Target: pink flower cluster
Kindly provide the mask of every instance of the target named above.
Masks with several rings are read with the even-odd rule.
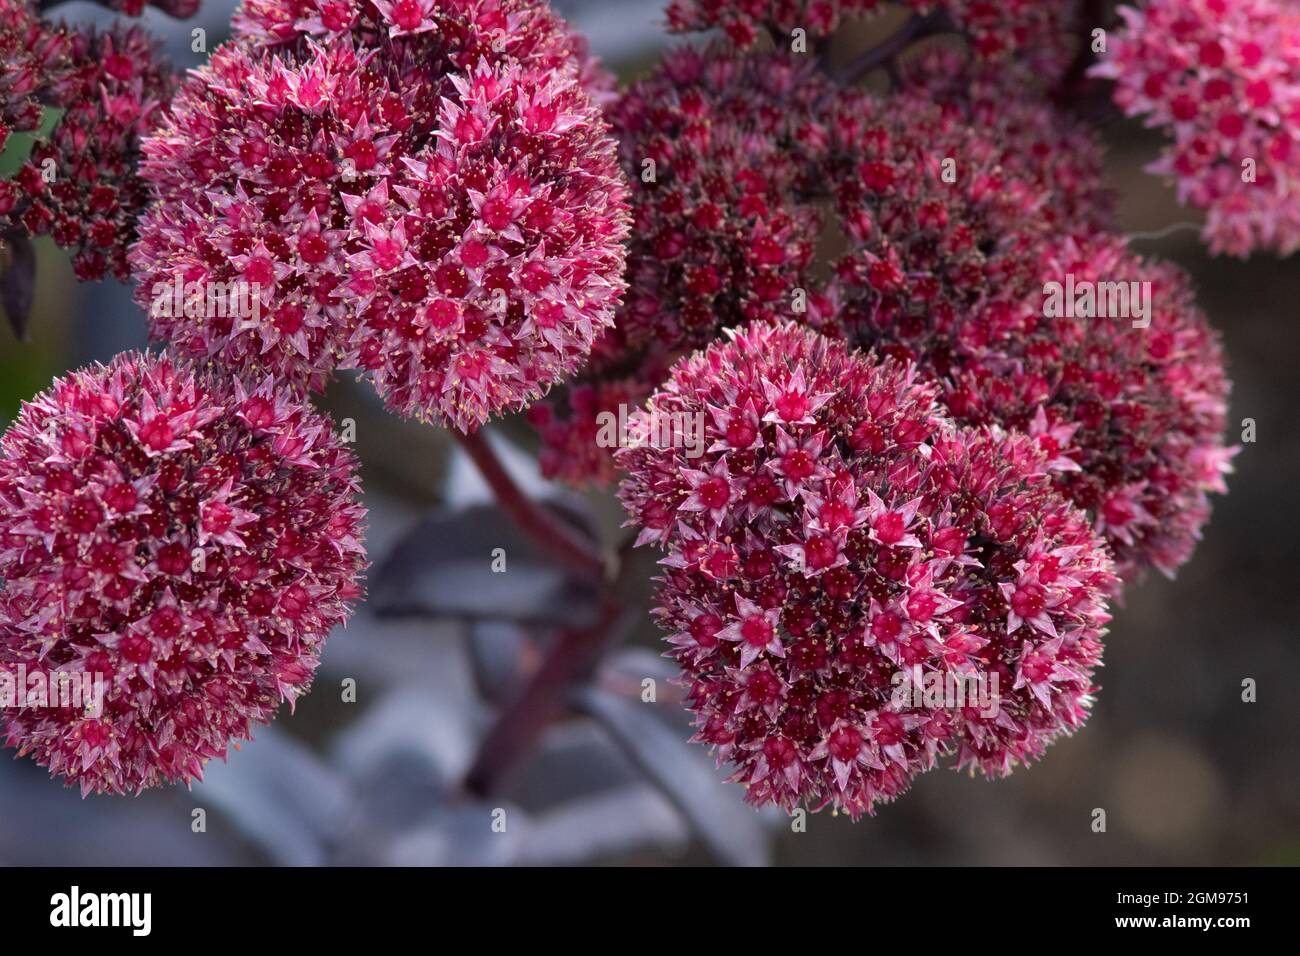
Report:
[[[104,32],[45,25],[32,17],[25,3],[10,9],[0,46],[5,48],[6,76],[1,85],[0,149],[11,130],[33,132],[40,126],[43,106],[60,111],[51,135],[35,143],[27,161],[12,179],[0,181],[0,233],[52,237],[59,245],[73,251],[73,266],[79,278],[93,280],[108,274],[127,279],[126,250],[135,237],[135,222],[145,203],[145,189],[137,174],[140,136],[154,124],[173,87],[172,70],[161,61],[158,46],[139,28],[116,26]]]
[[[855,94],[845,101],[848,119],[833,126],[848,135],[835,178],[839,213],[853,247],[837,265],[839,313],[851,342],[915,362],[942,386],[943,399],[959,421],[1029,431],[1045,446],[1061,490],[1093,515],[1126,578],[1149,566],[1170,574],[1189,557],[1209,512],[1207,493],[1224,490],[1221,477],[1231,453],[1223,447],[1228,387],[1219,342],[1193,301],[1186,277],[1173,266],[1146,264],[1089,222],[1090,196],[1100,192],[1099,170],[1051,149],[1016,153],[1015,144],[989,134],[960,110],[930,105],[928,95],[904,92],[884,102]],[[1133,327],[1136,315],[1047,310],[1047,291],[1053,282],[1080,287],[1119,282],[1134,297],[1148,292],[1149,326]],[[1021,130],[1038,136],[1039,122],[1029,122]],[[1020,122],[1010,110],[1001,122]]]
[[[824,216],[813,200],[824,189],[820,180],[831,138],[823,120],[836,94],[834,86],[817,72],[811,58],[782,53],[735,58],[717,46],[705,50],[681,49],[667,55],[650,77],[630,87],[609,110],[613,129],[620,141],[623,167],[631,183],[635,225],[628,245],[628,299],[617,315],[617,332],[608,333],[564,401],[538,406],[530,414],[544,441],[543,471],[576,483],[614,479],[610,450],[596,447],[596,414],[643,400],[664,377],[667,357],[710,343],[725,328],[755,320],[791,317],[802,309],[807,323],[829,322],[831,307],[815,286],[810,269]]]
[[[619,492],[642,542],[656,542],[666,550],[658,611],[680,665],[701,740],[732,764],[750,803],[837,808],[855,817],[900,794],[944,754],[993,776],[1005,774],[1084,722],[1107,615],[1104,596],[1114,584],[1108,551],[1085,517],[1051,488],[1045,460],[1029,437],[953,426],[913,368],[864,356],[803,327],[755,323],[677,365],[641,415],[702,416],[708,452],[694,460],[677,447],[642,446],[618,453],[628,475]],[[918,707],[909,690],[934,683],[984,688],[983,696]]]
[[[624,170],[633,182],[635,223],[629,255],[629,294],[617,325],[633,347],[652,340],[670,349],[697,347],[711,341],[722,328],[757,319],[790,316],[792,289],[805,287],[823,217],[808,199],[817,192],[830,136],[822,119],[834,98],[836,88],[817,72],[810,58],[784,53],[735,58],[716,50],[671,52],[649,78],[631,87],[611,110],[612,125],[620,141]]]
[[[309,688],[323,641],[361,594],[363,508],[359,505],[355,458],[335,438],[331,423],[268,382],[254,389],[161,357],[128,352],[111,363],[71,374],[25,405],[0,442],[0,664],[11,682],[38,674],[53,688],[60,674],[103,676],[103,711],[95,715],[51,704],[3,711],[4,741],[86,792],[135,793],[163,782],[200,780],[207,759],[225,756],[228,743],[270,719],[283,699],[292,702]]]
[[[1059,243],[1047,253],[1042,274],[1045,281],[1088,283],[1095,289],[1106,283],[1128,283],[1131,290],[1149,289],[1149,326],[1138,327],[1127,317],[1044,318],[1042,309],[1028,317],[1016,347],[998,358],[972,361],[963,371],[968,395],[978,386],[984,394],[984,412],[1004,421],[1024,422],[1024,397],[1044,380],[1057,383],[1028,428],[1049,454],[1059,454],[1057,483],[1068,497],[1094,516],[1097,529],[1105,535],[1126,580],[1149,566],[1171,577],[1191,556],[1211,513],[1209,494],[1226,494],[1225,476],[1238,449],[1224,445],[1230,389],[1220,337],[1197,304],[1188,274],[1171,263],[1139,258],[1117,238],[1102,235]],[[990,379],[1015,363],[1010,387],[994,387]],[[1053,322],[1063,328],[1048,332]]]
[[[1015,87],[1018,77],[972,68],[956,51],[942,47],[930,49],[900,65],[900,75],[909,106],[918,97],[942,105],[947,117],[977,131],[997,150],[997,161],[1006,172],[1044,197],[1033,213],[1043,226],[1059,232],[1083,229],[1090,231],[1113,228],[1115,197],[1104,184],[1105,147],[1096,131],[1054,106],[1047,98],[1027,97]],[[855,101],[850,93],[848,101],[852,110]]]
[[[221,49],[183,85],[163,126],[145,142],[142,172],[157,198],[140,223],[141,240],[132,253],[141,304],[149,308],[153,289],[174,282],[241,283],[260,292],[261,317],[152,315],[152,329],[182,351],[319,390],[337,369],[363,369],[394,411],[472,430],[494,413],[525,406],[579,366],[611,321],[623,291],[626,190],[604,122],[581,81],[593,68],[575,58],[581,46],[534,0],[464,0],[458,3],[252,4],[240,16],[240,41]]]
[[[442,63],[446,72],[470,72],[484,60],[517,62],[540,72],[577,72],[581,85],[600,103],[609,98],[617,80],[591,55],[585,38],[572,30],[542,0],[245,0],[235,11],[233,24],[236,41],[261,48],[303,50],[306,41],[323,41],[348,36],[366,48],[387,47],[390,38],[403,37],[398,46],[431,39],[411,49]]]
[[[1212,250],[1243,257],[1260,248],[1286,255],[1300,248],[1300,5],[1292,0],[1148,0],[1137,7],[1121,7],[1125,28],[1110,40],[1108,53],[1092,73],[1115,80],[1114,100],[1129,115],[1143,115],[1149,125],[1164,128],[1173,142],[1150,171],[1176,179],[1180,201],[1208,210],[1204,236]]]

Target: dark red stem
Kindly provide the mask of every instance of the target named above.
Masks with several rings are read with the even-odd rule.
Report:
[[[945,11],[937,11],[924,15],[914,13],[899,30],[879,45],[863,53],[840,70],[836,77],[842,84],[853,84],[876,68],[891,66],[897,57],[912,45],[925,37],[954,30],[953,24]]]
[[[1054,91],[1053,96],[1058,105],[1067,108],[1078,107],[1086,100],[1095,85],[1087,75],[1088,70],[1096,61],[1096,55],[1092,49],[1092,30],[1106,26],[1107,10],[1107,0],[1081,0],[1078,13],[1077,34],[1078,47],[1073,61]]]
[[[540,548],[586,579],[604,579],[605,564],[591,542],[570,525],[540,503],[528,498],[508,473],[479,430],[469,436],[453,428],[451,432],[476,466],[501,506],[524,532],[529,535]]]
[[[558,634],[536,671],[517,696],[499,715],[482,743],[464,784],[468,791],[482,796],[495,792],[504,776],[527,754],[547,726],[565,710],[568,691],[594,674],[605,648],[617,632],[626,615],[621,579],[612,581],[605,576],[606,565],[588,540],[539,503],[528,498],[513,480],[480,432],[469,435],[451,430],[492,489],[500,505],[539,546],[577,572],[600,582],[600,596],[596,621],[589,627],[563,630]]]
[[[548,725],[565,711],[568,691],[591,677],[607,645],[618,631],[626,612],[618,595],[611,591],[602,598],[596,622],[590,628],[563,630],[551,645],[538,669],[516,697],[500,714],[485,738],[465,781],[466,789],[476,795],[485,796],[496,792],[505,777],[531,749]]]

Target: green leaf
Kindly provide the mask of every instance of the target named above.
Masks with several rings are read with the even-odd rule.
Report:
[[[44,107],[41,124],[37,131],[30,133],[15,133],[11,135],[0,157],[0,178],[8,178],[14,175],[28,159],[37,140],[47,139],[61,120],[65,112],[62,108]]]

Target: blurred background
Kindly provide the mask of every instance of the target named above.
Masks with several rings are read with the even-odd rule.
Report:
[[[324,401],[337,418],[354,418],[371,520],[372,600],[328,642],[314,692],[209,772],[203,784],[126,798],[79,798],[30,761],[0,751],[0,864],[68,865],[705,863],[778,864],[1300,864],[1300,752],[1295,692],[1300,671],[1296,621],[1300,618],[1300,430],[1296,426],[1300,353],[1300,263],[1261,256],[1247,262],[1207,257],[1192,230],[1140,245],[1189,269],[1204,308],[1223,334],[1234,380],[1231,442],[1239,440],[1243,418],[1257,421],[1258,441],[1245,446],[1196,556],[1175,582],[1149,577],[1115,613],[1094,713],[1085,731],[1052,747],[1043,763],[994,784],[944,770],[922,775],[904,798],[857,823],[825,813],[808,817],[805,832],[793,832],[789,818],[744,807],[738,786],[724,786],[703,749],[692,745],[655,629],[644,613],[575,710],[583,714],[551,726],[536,754],[487,802],[462,794],[458,785],[500,700],[509,698],[556,628],[582,621],[591,597],[519,541],[490,507],[488,492],[441,432],[393,420],[350,381],[337,384]],[[0,322],[0,427],[57,373],[145,344],[144,323],[125,285],[77,283],[61,251],[42,241],[30,342],[20,344]],[[556,4],[624,80],[641,75],[667,41],[657,0],[568,0]],[[1140,171],[1159,151],[1160,139],[1134,122],[1108,125],[1111,173],[1125,231],[1145,234],[1198,216],[1177,206],[1171,188]],[[151,9],[144,19],[179,65],[196,65],[189,30],[202,25],[212,49],[228,29],[231,0],[207,0],[197,20],[178,23]],[[520,481],[537,494],[563,496],[536,477],[527,427],[505,421],[491,435]],[[564,501],[607,540],[615,540],[621,515],[609,495]],[[506,546],[509,589],[482,579],[482,554]],[[100,9],[74,2],[59,9],[69,19],[109,19]],[[639,702],[644,677],[658,681],[655,705]],[[413,561],[431,541],[442,542],[432,564]],[[1246,677],[1259,684],[1256,704],[1240,699]],[[1091,830],[1094,808],[1107,810],[1106,833]],[[356,681],[356,702],[342,700],[347,679]],[[493,811],[504,811],[505,833],[492,830]],[[887,18],[862,29],[886,31],[896,22]]]

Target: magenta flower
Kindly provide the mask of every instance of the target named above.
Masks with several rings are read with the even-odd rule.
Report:
[[[962,109],[932,107],[926,97],[907,93],[886,104],[854,95],[844,109],[859,124],[837,123],[836,130],[852,132],[836,178],[838,208],[853,246],[838,265],[840,313],[851,341],[918,363],[941,384],[943,398],[958,421],[1034,432],[1044,444],[1060,489],[1091,514],[1113,550],[1125,578],[1148,566],[1170,574],[1189,558],[1209,513],[1208,493],[1223,490],[1222,475],[1231,454],[1223,445],[1228,388],[1219,341],[1195,305],[1186,277],[1172,266],[1144,263],[1116,240],[1093,232],[1085,203],[1076,217],[1067,210],[1101,188],[1097,171],[1066,160],[1007,158],[1001,142],[966,122]],[[1117,282],[1134,295],[1125,314],[1047,313],[1049,283],[1081,288]],[[1145,327],[1136,312],[1145,294],[1149,313]],[[1039,212],[1048,208],[1062,210],[1055,219]]]
[[[1148,125],[1164,128],[1173,142],[1149,171],[1175,179],[1180,201],[1208,210],[1203,234],[1212,250],[1243,257],[1260,248],[1286,255],[1300,248],[1300,8],[1291,0],[1149,0],[1136,7],[1121,7],[1125,28],[1111,39],[1107,56],[1093,70],[1094,75],[1115,79],[1114,101],[1130,116],[1144,116]]]
[[[989,337],[1002,343],[995,348],[965,352],[953,364],[953,394],[971,398],[962,417],[996,420],[1028,429],[1059,464],[1054,467],[1059,487],[1072,501],[1089,511],[1111,547],[1122,576],[1131,578],[1144,567],[1153,567],[1170,577],[1190,558],[1210,516],[1210,493],[1223,494],[1235,449],[1224,446],[1230,388],[1220,338],[1197,305],[1188,275],[1172,263],[1140,259],[1115,238],[1099,236],[1086,240],[1068,240],[1053,247],[1043,261],[1043,284],[1073,282],[1076,289],[1101,289],[1103,283],[1127,283],[1132,295],[1147,295],[1148,316],[1047,317],[1042,289],[1017,317],[987,315]]]
[[[136,222],[147,201],[147,189],[136,171],[140,156],[140,138],[154,127],[175,86],[173,69],[161,59],[160,46],[141,28],[116,26],[103,33],[90,29],[68,32],[68,63],[49,88],[49,103],[65,111],[47,142],[36,144],[30,156],[28,182],[38,182],[38,172],[47,160],[52,163],[54,181],[33,195],[27,214],[29,225],[38,215],[58,245],[73,250],[73,266],[79,278],[92,281],[109,274],[123,281],[128,277],[127,250],[136,237]]]
[[[141,222],[141,240],[133,252],[142,306],[179,276],[189,283],[241,283],[260,292],[260,317],[151,315],[153,331],[190,355],[216,358],[236,369],[266,370],[297,384],[319,390],[337,369],[363,368],[391,408],[405,415],[472,429],[495,413],[521,408],[577,367],[612,319],[623,290],[626,191],[600,113],[578,83],[578,65],[569,57],[561,70],[539,53],[541,67],[492,49],[492,36],[443,7],[392,24],[375,46],[364,45],[366,30],[312,29],[318,41],[291,37],[272,54],[239,44],[223,47],[179,91],[166,124],[146,142],[143,172],[157,198]]]
[[[642,542],[656,542],[665,549],[658,610],[699,728],[695,739],[715,747],[755,804],[831,806],[856,817],[897,796],[944,755],[994,776],[1041,756],[1049,743],[1085,721],[1107,615],[1104,596],[1114,585],[1110,557],[1086,517],[1052,489],[1043,457],[1029,437],[953,426],[913,368],[862,356],[804,327],[756,323],[677,365],[641,415],[703,417],[707,452],[691,459],[681,447],[650,443],[618,453],[628,475],[619,493]],[[984,689],[980,698],[918,700],[913,692],[936,685]]]
[[[309,688],[322,643],[362,593],[360,578],[365,562],[356,460],[336,439],[330,422],[268,381],[254,389],[161,356],[126,353],[111,363],[71,374],[25,405],[0,442],[0,667],[12,682],[24,671],[53,684],[59,674],[103,675],[103,710],[84,712],[50,706],[4,710],[5,742],[86,792],[136,793],[161,783],[201,779],[207,759],[226,756],[228,743],[270,720],[282,700],[292,703]]]

